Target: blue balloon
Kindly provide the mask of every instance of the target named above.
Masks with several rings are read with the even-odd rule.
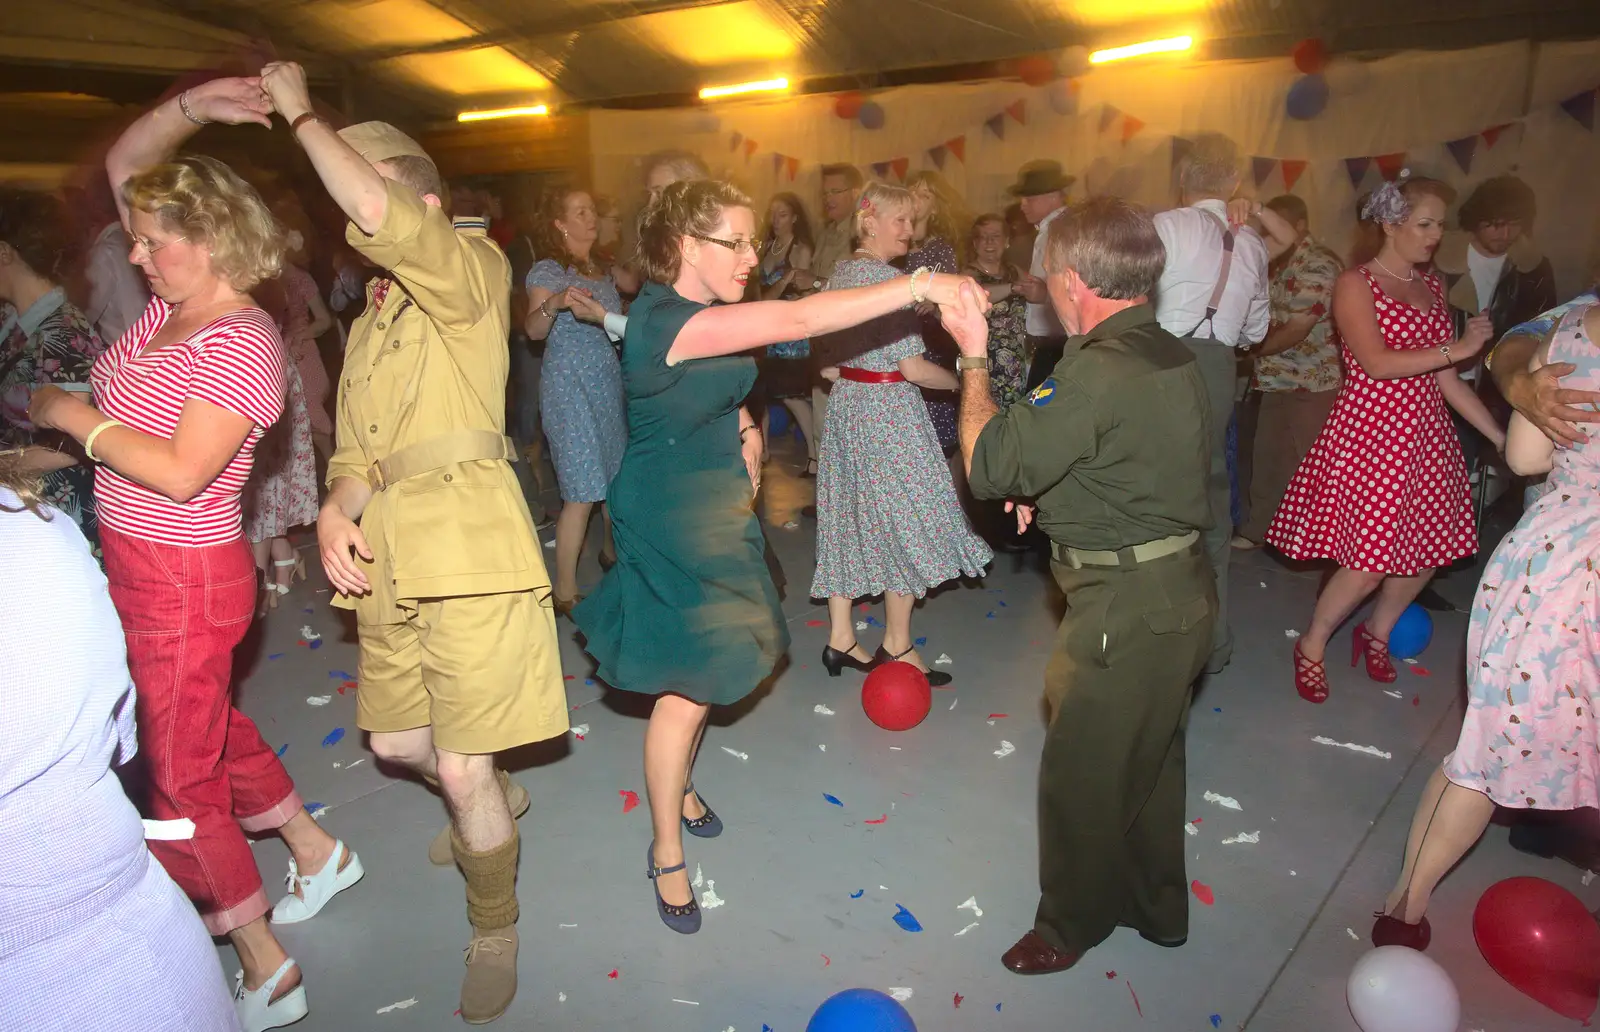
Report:
[[[1287,94],[1286,111],[1289,117],[1298,120],[1308,120],[1314,118],[1324,110],[1329,98],[1329,89],[1325,78],[1320,74],[1306,75],[1294,83]]]
[[[882,128],[885,122],[885,113],[882,107],[875,102],[869,100],[863,103],[860,108],[857,117],[860,125],[869,130],[877,130]]]
[[[769,431],[771,437],[778,437],[788,430],[790,423],[790,417],[787,408],[780,403],[775,403],[769,406],[767,414],[769,421]]]
[[[1433,632],[1433,623],[1430,613],[1418,604],[1412,603],[1401,615],[1390,634],[1389,641],[1389,652],[1393,658],[1402,660],[1418,657],[1430,645]]]
[[[807,1025],[806,1032],[917,1032],[909,1014],[900,1003],[882,992],[862,988],[842,991],[829,998],[820,1006]]]

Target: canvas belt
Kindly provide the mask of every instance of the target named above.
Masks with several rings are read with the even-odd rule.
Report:
[[[1098,551],[1073,548],[1057,542],[1052,542],[1052,555],[1056,561],[1075,569],[1079,569],[1085,566],[1102,567],[1130,566],[1155,560],[1181,552],[1198,542],[1200,536],[1198,531],[1191,531],[1186,534],[1164,538],[1112,551]]]
[[[389,456],[374,463],[368,468],[367,478],[374,491],[382,491],[395,484],[451,464],[481,460],[495,460],[516,461],[516,449],[511,439],[497,432],[485,430],[464,430],[439,435],[405,447]]]

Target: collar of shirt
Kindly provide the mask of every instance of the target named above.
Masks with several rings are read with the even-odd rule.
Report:
[[[32,337],[44,322],[65,303],[65,294],[63,288],[55,287],[40,297],[26,310],[17,315],[16,319],[25,336]],[[0,340],[5,336],[0,333]]]
[[[1067,351],[1071,352],[1088,346],[1098,341],[1113,339],[1134,328],[1148,324],[1156,323],[1155,310],[1147,303],[1142,302],[1116,312],[1102,321],[1087,332],[1070,338],[1067,344]]]

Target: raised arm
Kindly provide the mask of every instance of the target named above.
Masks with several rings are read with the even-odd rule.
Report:
[[[1387,347],[1378,324],[1371,289],[1358,271],[1353,269],[1340,274],[1334,289],[1334,315],[1342,337],[1367,375],[1378,380],[1409,377],[1433,373],[1473,356],[1481,349],[1491,331],[1487,318],[1480,316],[1469,320],[1468,329],[1461,339],[1449,345],[1450,353],[1448,360],[1440,348],[1398,350]]]
[[[384,220],[388,194],[384,181],[375,168],[341,138],[331,125],[319,118],[307,118],[293,134],[304,150],[329,194],[353,224],[369,236],[377,233]],[[276,111],[292,125],[301,117],[313,111],[303,67],[293,62],[272,62],[263,68],[260,83]]]
[[[251,121],[270,127],[271,105],[257,77],[217,78],[191,88],[159,104],[141,116],[125,130],[107,154],[106,169],[124,229],[128,230],[128,215],[122,193],[123,184],[133,176],[157,166],[171,157],[185,141],[207,123],[240,124]]]
[[[692,359],[716,357],[785,341],[810,338],[843,330],[907,307],[914,301],[910,288],[911,277],[898,276],[878,284],[821,293],[792,301],[763,301],[711,307],[694,314],[682,328],[666,357],[669,365]],[[918,292],[926,290],[926,300],[942,306],[954,303],[960,283],[971,282],[968,278],[938,273],[917,277]]]

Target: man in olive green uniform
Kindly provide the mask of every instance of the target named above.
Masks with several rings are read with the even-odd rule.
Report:
[[[1217,596],[1200,532],[1208,526],[1208,407],[1204,384],[1190,351],[1158,324],[1147,299],[1161,272],[1165,252],[1148,213],[1115,198],[1099,198],[1065,211],[1051,223],[1046,253],[1048,295],[1069,336],[1063,358],[1038,388],[1003,414],[996,410],[988,389],[986,326],[975,305],[946,321],[962,350],[961,440],[972,490],[980,498],[1036,498],[1038,525],[1052,541],[1052,570],[1069,606],[1045,672],[1049,722],[1040,771],[1040,899],[1035,925],[1002,959],[1009,970],[1026,975],[1064,970],[1123,923],[1161,945],[1180,945],[1187,936],[1187,885],[1184,866],[1185,736],[1192,685],[1208,656]],[[1033,518],[1035,506],[1019,504],[1019,525]]]
[[[347,242],[385,274],[370,284],[367,308],[352,328],[338,391],[337,446],[328,471],[329,494],[318,520],[319,549],[339,606],[356,610],[360,652],[358,718],[377,756],[410,767],[440,787],[451,816],[448,853],[465,873],[471,933],[460,1013],[470,1023],[493,1021],[515,996],[518,910],[515,885],[519,842],[512,811],[527,808],[527,793],[494,770],[494,753],[563,734],[569,726],[543,554],[513,469],[515,449],[504,433],[510,265],[480,219],[451,220],[442,210],[439,172],[419,145],[390,125],[373,121],[336,132],[313,113],[300,67],[284,62],[263,69],[262,86],[348,218]]]

